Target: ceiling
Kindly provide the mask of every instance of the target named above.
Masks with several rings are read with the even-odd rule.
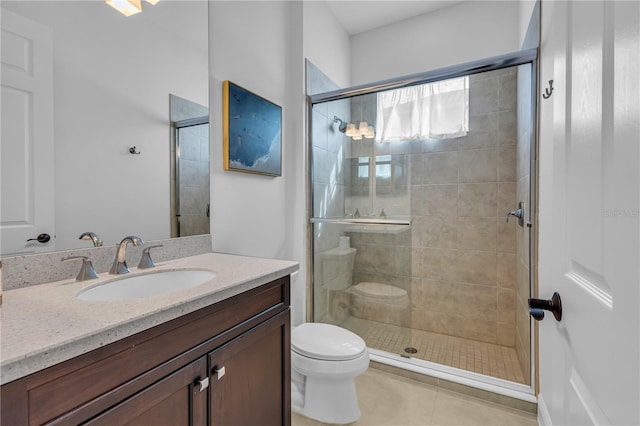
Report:
[[[325,2],[342,26],[349,34],[353,35],[420,15],[457,4],[463,2],[459,0],[381,0],[325,0]]]

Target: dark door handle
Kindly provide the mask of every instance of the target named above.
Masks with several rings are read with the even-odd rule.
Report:
[[[31,238],[27,240],[27,242],[32,241],[37,241],[40,243],[45,243],[49,242],[51,238],[49,234],[43,233],[41,234],[40,234],[35,238]]]
[[[538,321],[542,320],[544,317],[544,310],[551,311],[557,321],[561,321],[562,315],[562,306],[561,299],[559,293],[554,292],[552,298],[547,300],[543,299],[536,299],[532,298],[528,299],[529,312],[532,317]]]

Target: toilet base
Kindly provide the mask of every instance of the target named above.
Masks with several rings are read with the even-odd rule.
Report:
[[[330,379],[329,380],[318,377],[307,377],[304,384],[304,398],[292,398],[292,410],[297,413],[315,420],[332,424],[345,424],[355,422],[360,416],[360,412],[357,399],[355,384],[353,378],[340,380]],[[294,403],[294,400],[300,401],[304,401],[304,406],[300,406]]]

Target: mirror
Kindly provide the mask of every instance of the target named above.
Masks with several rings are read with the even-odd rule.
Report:
[[[210,201],[210,191],[209,120],[209,108],[171,94],[170,99],[172,132],[171,159],[172,164],[171,175],[171,237],[199,235],[209,233]]]
[[[53,170],[45,180],[54,182],[45,202],[50,205],[54,230],[40,229],[36,233],[48,232],[53,237],[45,251],[92,247],[91,240],[78,240],[83,232],[92,231],[102,239],[105,245],[116,244],[126,235],[137,235],[148,241],[172,237],[171,176],[174,136],[170,114],[170,94],[206,107],[208,103],[208,3],[201,1],[159,1],[155,6],[143,1],[143,11],[128,18],[100,0],[92,1],[2,1],[3,111],[11,98],[5,95],[5,64],[14,58],[6,58],[13,51],[5,46],[10,41],[5,26],[10,16],[18,15],[52,41],[52,64],[49,80],[52,97],[52,158],[46,159]],[[4,190],[13,177],[3,174],[2,203],[8,205]],[[38,64],[38,49],[33,48],[34,56],[24,60]],[[200,233],[209,233],[208,226],[199,226]],[[37,180],[41,171],[34,166],[33,174]],[[42,251],[40,246],[35,250],[26,246],[23,251]],[[5,134],[3,130],[3,155],[5,151]],[[3,207],[3,227],[7,216]],[[3,242],[2,254],[8,254]]]

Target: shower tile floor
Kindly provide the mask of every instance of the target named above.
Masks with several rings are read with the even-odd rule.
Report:
[[[395,354],[406,356],[466,370],[522,384],[526,383],[519,363],[515,349],[498,345],[435,333],[351,317],[340,325],[352,331],[364,339],[368,347]],[[404,350],[409,347],[417,349],[416,353],[409,354]]]

